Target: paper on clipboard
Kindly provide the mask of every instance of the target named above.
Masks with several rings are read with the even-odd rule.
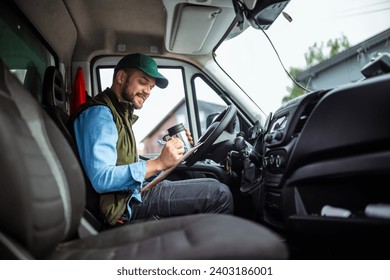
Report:
[[[161,172],[156,178],[151,181],[151,182],[141,189],[141,193],[148,190],[153,187],[158,183],[164,179],[178,166],[182,163],[190,156],[197,151],[197,150],[203,143],[201,142],[196,145],[188,150],[173,166],[166,170]]]

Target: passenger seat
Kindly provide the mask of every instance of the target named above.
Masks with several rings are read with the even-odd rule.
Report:
[[[77,231],[85,206],[85,183],[79,162],[62,133],[34,98],[9,71],[4,64],[0,61],[0,192],[0,258],[5,259],[146,259],[284,259],[288,257],[286,246],[275,233],[257,224],[237,217],[225,215],[192,215],[127,225],[105,231],[83,238],[77,237]]]

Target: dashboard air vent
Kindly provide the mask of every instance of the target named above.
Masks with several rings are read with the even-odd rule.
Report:
[[[294,134],[299,134],[302,130],[305,124],[311,113],[316,105],[318,101],[319,100],[315,100],[313,101],[312,101],[307,104],[306,105],[299,117],[297,124],[294,131]]]

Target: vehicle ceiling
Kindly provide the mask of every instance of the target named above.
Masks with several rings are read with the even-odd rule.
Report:
[[[112,54],[122,54],[130,52],[142,52],[152,54],[173,56],[183,54],[194,56],[209,55],[224,35],[234,21],[235,15],[231,0],[115,0],[111,1],[105,0],[14,0],[19,7],[49,43],[59,57],[60,62],[67,64],[71,61],[89,61],[96,56]]]

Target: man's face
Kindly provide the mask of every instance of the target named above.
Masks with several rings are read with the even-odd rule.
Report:
[[[137,69],[131,69],[125,71],[125,82],[123,85],[121,95],[124,100],[128,101],[133,102],[135,109],[141,109],[144,103],[151,93],[152,88],[155,86],[155,79],[147,75],[143,72]]]

